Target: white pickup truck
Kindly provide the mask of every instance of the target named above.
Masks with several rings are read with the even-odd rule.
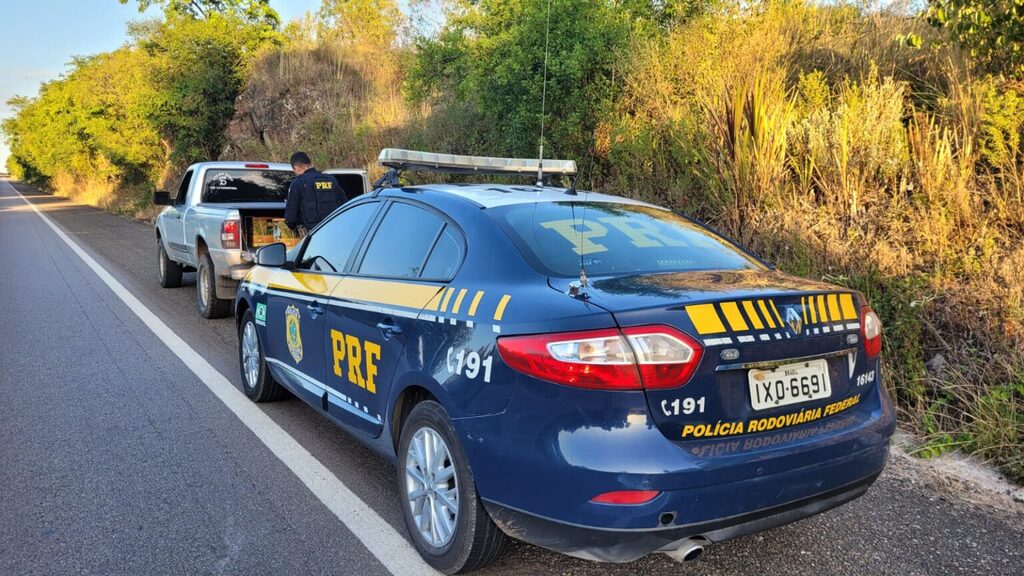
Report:
[[[184,272],[196,271],[196,301],[200,314],[206,318],[222,317],[230,314],[238,283],[252,265],[252,254],[262,245],[277,242],[293,245],[297,240],[282,222],[289,184],[295,176],[289,165],[247,162],[207,162],[192,165],[187,170],[174,196],[165,191],[154,192],[154,204],[167,206],[156,218],[155,227],[158,252],[160,285],[166,288],[181,287]],[[324,172],[335,176],[346,195],[357,195],[369,191],[368,175],[363,169],[332,169]]]

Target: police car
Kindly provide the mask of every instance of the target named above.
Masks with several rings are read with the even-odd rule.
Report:
[[[704,225],[666,209],[626,198],[545,185],[447,184],[400,186],[396,175],[405,170],[441,170],[466,173],[541,175],[544,180],[576,172],[572,161],[494,159],[385,149],[380,161],[392,170],[376,190],[342,206],[289,253],[282,244],[263,247],[238,292],[239,355],[245,394],[258,403],[293,393],[395,464],[406,525],[419,552],[434,568],[451,573],[479,568],[497,558],[509,536],[580,558],[623,563],[660,550],[681,561],[696,556],[707,545],[794,521],[848,502],[866,492],[886,464],[895,417],[880,375],[881,325],[862,293],[781,273]]]

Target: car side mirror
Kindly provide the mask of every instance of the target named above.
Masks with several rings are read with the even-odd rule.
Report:
[[[172,200],[169,192],[165,191],[155,191],[153,197],[153,203],[156,205],[164,205],[164,206],[172,204]]]
[[[260,266],[273,267],[284,267],[287,261],[287,249],[285,243],[273,243],[262,247],[257,250],[255,254],[255,263]]]

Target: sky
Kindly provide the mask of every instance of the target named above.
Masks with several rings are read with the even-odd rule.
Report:
[[[135,1],[123,6],[118,0],[0,0],[0,119],[12,115],[6,103],[12,96],[36,96],[40,83],[56,78],[67,70],[66,65],[75,56],[84,56],[112,50],[122,46],[126,39],[126,22],[140,18],[159,15],[159,10],[151,8],[145,15],[139,13]],[[269,0],[281,16],[284,23],[319,7],[321,0]],[[4,171],[9,149],[0,137],[0,172]]]

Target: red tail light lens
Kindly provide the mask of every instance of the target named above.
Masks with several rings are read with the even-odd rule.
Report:
[[[633,390],[642,388],[634,357],[628,344],[617,329],[599,330],[523,336],[503,337],[498,340],[498,348],[503,361],[515,370],[540,379],[576,387],[598,389]]]
[[[604,493],[594,497],[591,501],[597,503],[617,505],[637,505],[646,503],[651,501],[661,494],[661,491],[643,490],[625,490]]]
[[[240,222],[237,220],[226,220],[222,223],[221,238],[221,243],[223,248],[232,249],[240,248]]]
[[[245,163],[245,168],[267,169],[269,168],[269,164],[263,163]]]
[[[667,326],[633,327],[623,330],[636,356],[644,387],[650,389],[673,388],[684,384],[689,381],[700,361],[702,354],[702,346],[692,338],[679,331]]]
[[[882,345],[882,325],[876,313],[870,307],[864,306],[862,310],[861,330],[865,348],[868,358],[876,358],[880,353]]]
[[[584,388],[612,390],[637,390],[643,388],[670,388],[684,385],[692,376],[702,356],[702,347],[695,340],[673,328],[665,326],[630,327],[621,331],[614,329],[522,336],[501,337],[498,341],[498,348],[503,361],[515,370],[534,377],[555,383]]]

